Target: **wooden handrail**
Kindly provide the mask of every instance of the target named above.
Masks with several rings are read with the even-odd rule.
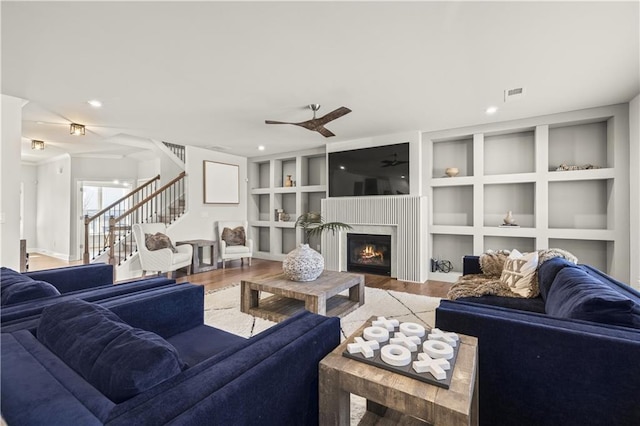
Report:
[[[186,174],[183,170],[178,176],[167,183],[157,190],[155,193],[148,196],[139,202],[128,210],[123,213],[117,218],[115,218],[114,224],[120,221],[124,218],[138,209],[144,204],[151,200],[157,196],[157,194],[162,193],[166,189],[170,187],[180,180],[186,176]]]
[[[160,179],[160,175],[156,175],[158,176],[152,178],[147,182],[141,186],[130,192],[126,195],[117,200],[93,216],[89,218],[85,217],[85,223],[91,222],[91,221],[100,216],[116,205],[123,201],[127,198],[137,193],[142,190],[155,181]]]

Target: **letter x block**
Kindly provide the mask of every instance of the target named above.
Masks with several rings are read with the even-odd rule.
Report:
[[[384,317],[378,317],[377,322],[376,320],[372,321],[372,325],[385,328],[389,331],[394,331],[396,326],[397,328],[399,325],[399,321],[395,319],[390,319],[388,320]]]
[[[432,374],[437,380],[443,380],[446,378],[446,374],[445,370],[451,369],[449,361],[441,358],[437,359],[430,358],[426,353],[418,353],[418,361],[414,361],[412,365],[414,370],[418,373],[423,373],[428,372]]]
[[[421,339],[417,336],[407,336],[401,332],[395,332],[394,337],[389,340],[390,344],[397,344],[406,347],[409,351],[413,352],[417,351],[418,346],[421,342]]]
[[[458,334],[451,332],[444,332],[437,328],[433,328],[428,336],[428,340],[436,340],[444,342],[454,347],[456,346],[459,339]]]
[[[347,349],[350,354],[358,353],[362,353],[365,358],[369,358],[373,357],[374,353],[374,349],[379,349],[379,344],[376,340],[366,341],[361,337],[356,337],[355,342],[347,345]]]

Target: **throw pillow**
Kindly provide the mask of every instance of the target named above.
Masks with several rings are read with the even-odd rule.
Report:
[[[629,327],[640,328],[640,305],[624,295],[579,268],[565,267],[557,273],[555,280],[548,293],[545,305],[545,309],[548,315],[564,318],[569,318]]]
[[[2,266],[0,273],[0,305],[4,306],[41,298],[61,295],[56,287],[44,281],[35,280],[14,270]]]
[[[180,373],[186,366],[173,346],[155,333],[135,328],[125,323],[115,314],[106,308],[78,299],[73,299],[44,308],[36,333],[37,339],[69,366],[81,375],[93,386],[114,402],[118,403],[130,398]]]
[[[246,245],[246,237],[245,230],[243,226],[238,226],[237,228],[231,229],[227,227],[224,228],[222,234],[222,238],[228,246],[242,246]]]
[[[145,244],[148,250],[153,251],[168,248],[174,253],[177,253],[177,249],[173,245],[169,237],[162,233],[158,232],[155,234],[145,234]]]
[[[538,252],[536,251],[530,253],[524,254],[514,249],[505,262],[500,281],[507,285],[511,291],[523,297],[530,297],[534,296],[534,284],[536,271],[538,264]]]

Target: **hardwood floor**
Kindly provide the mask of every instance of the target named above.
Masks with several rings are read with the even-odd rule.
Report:
[[[246,262],[242,266],[239,260],[228,262],[226,269],[220,268],[216,270],[189,275],[181,271],[177,273],[176,282],[190,282],[196,284],[204,285],[206,290],[222,288],[238,282],[244,279],[256,277],[262,275],[281,272],[282,262],[254,259],[250,267]],[[377,275],[365,274],[365,286],[370,287],[422,295],[445,298],[450,287],[451,283],[436,281],[428,281],[424,283],[412,283]],[[30,255],[29,266],[30,271],[54,268],[78,264],[82,262],[67,262],[40,254],[35,253]]]

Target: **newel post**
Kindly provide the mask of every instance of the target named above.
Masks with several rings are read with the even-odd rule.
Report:
[[[114,217],[115,216],[110,216],[109,221],[109,235],[108,239],[109,243],[109,264],[113,265],[115,267],[114,245],[115,237],[115,225],[116,221]]]
[[[83,260],[83,264],[87,264],[90,262],[89,255],[89,247],[88,249],[89,241],[89,216],[85,214],[84,219],[84,245]]]

